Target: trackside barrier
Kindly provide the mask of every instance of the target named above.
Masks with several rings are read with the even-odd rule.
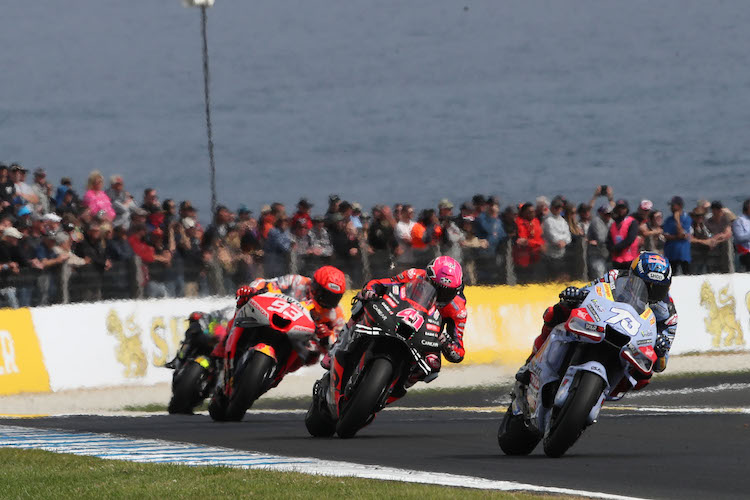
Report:
[[[197,310],[209,311],[233,305],[232,298],[193,299],[131,300],[67,305],[15,310],[0,310],[0,395],[28,392],[44,392],[70,389],[143,385],[170,382],[172,373],[162,365],[174,356],[186,328],[186,319],[190,312]],[[519,366],[529,353],[533,340],[540,330],[542,314],[546,307],[554,303],[563,284],[546,285],[467,287],[468,321],[464,338],[467,354],[462,365],[495,364]],[[681,277],[674,278],[672,293],[679,312],[679,327],[672,353],[727,351],[749,351],[748,336],[750,332],[750,274],[722,274]],[[348,293],[341,302],[347,310],[352,293]],[[450,369],[450,363],[444,363],[444,369]]]

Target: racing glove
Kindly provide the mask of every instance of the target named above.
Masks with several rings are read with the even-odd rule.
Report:
[[[453,363],[457,363],[463,360],[461,356],[454,347],[453,339],[447,332],[443,331],[440,335],[438,339],[441,346],[441,350],[443,354],[447,360]]]
[[[586,291],[573,286],[570,286],[566,288],[559,294],[560,302],[572,309],[578,307],[583,301],[587,295]]]
[[[669,351],[671,347],[671,343],[668,336],[664,333],[660,333],[657,337],[656,344],[655,342],[654,350],[658,358],[664,358]]]
[[[239,308],[245,304],[255,295],[259,293],[258,289],[252,286],[245,285],[239,288],[236,293],[236,307]]]
[[[381,296],[385,293],[386,287],[379,283],[374,283],[371,288],[363,288],[357,293],[355,297],[355,301],[365,301],[372,300]]]

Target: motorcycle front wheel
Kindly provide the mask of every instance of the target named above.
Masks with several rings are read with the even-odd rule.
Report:
[[[392,382],[393,367],[390,361],[384,358],[377,358],[369,364],[357,386],[354,394],[343,410],[336,426],[336,432],[340,438],[351,438],[370,420],[381,398]]]
[[[244,368],[234,382],[234,390],[229,400],[224,417],[225,420],[232,421],[241,421],[247,411],[258,397],[262,394],[264,386],[268,376],[273,368],[275,363],[274,359],[260,352],[254,352],[248,360]]]
[[[571,392],[557,415],[553,414],[550,431],[544,439],[543,445],[546,456],[556,458],[561,457],[579,438],[588,424],[588,417],[591,410],[600,398],[605,387],[604,379],[593,373],[584,370],[578,374],[579,379],[578,384],[571,388]]]
[[[326,408],[324,389],[327,385],[322,382],[330,375],[326,373],[323,379],[317,381],[314,386],[313,391],[313,398],[309,409],[305,418],[305,426],[312,437],[331,437],[335,433],[336,427],[336,421],[330,417]]]
[[[201,389],[201,380],[205,373],[205,369],[197,363],[191,360],[185,366],[181,367],[173,380],[172,387],[172,396],[168,405],[168,412],[171,414],[192,414],[195,407],[200,403],[202,399],[200,395]]]

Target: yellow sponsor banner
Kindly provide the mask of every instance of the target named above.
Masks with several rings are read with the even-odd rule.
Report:
[[[466,355],[463,364],[491,364],[521,365],[530,354],[535,337],[540,333],[545,309],[559,301],[558,295],[565,285],[555,284],[547,284],[516,286],[468,287],[464,291],[467,299],[468,322],[464,336]]]
[[[6,395],[24,392],[50,392],[49,376],[44,363],[38,339],[33,325],[30,309],[1,309],[0,314],[0,395]]]
[[[486,287],[474,286],[465,288],[467,303],[468,320],[464,335],[466,354],[461,366],[469,364],[496,364],[519,365],[525,361],[531,351],[534,339],[540,333],[543,321],[542,317],[546,308],[558,302],[558,295],[567,285],[557,283],[519,286],[490,286]],[[350,300],[356,291],[349,291],[342,299],[341,306],[348,312]],[[443,363],[443,368],[449,367],[451,363]],[[571,285],[584,286],[580,282]]]

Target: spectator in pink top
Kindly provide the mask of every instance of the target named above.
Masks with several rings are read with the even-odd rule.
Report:
[[[89,175],[87,183],[87,190],[83,199],[83,206],[88,209],[92,215],[96,215],[103,211],[103,217],[110,221],[114,220],[115,212],[112,207],[110,199],[103,189],[104,181],[102,174],[97,169]]]

